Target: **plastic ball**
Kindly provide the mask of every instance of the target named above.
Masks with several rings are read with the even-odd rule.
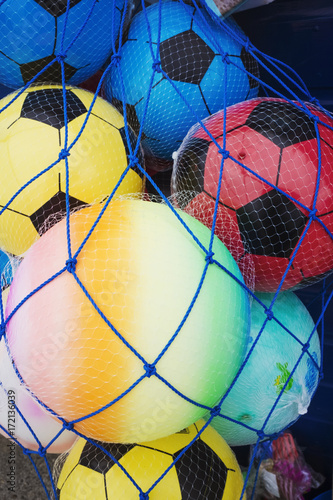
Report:
[[[24,448],[37,451],[40,447],[45,448],[48,453],[62,453],[68,450],[73,444],[78,435],[67,430],[62,430],[62,424],[58,421],[36,401],[25,386],[20,380],[16,373],[11,359],[6,348],[4,337],[0,342],[0,433],[8,438],[10,433]],[[10,288],[6,288],[2,293],[2,300],[3,306],[5,306]],[[51,442],[59,433],[59,436],[50,444]]]
[[[258,82],[252,75],[259,77],[257,62],[245,49],[239,40],[245,37],[235,21],[230,18],[220,23],[215,24],[205,10],[174,1],[163,1],[149,7],[135,15],[131,22],[128,33],[121,49],[119,65],[112,66],[105,80],[106,98],[122,108],[125,101],[127,117],[136,134],[142,126],[142,143],[149,155],[160,158],[170,160],[173,152],[177,150],[191,125],[224,107],[256,96],[258,92]],[[227,79],[227,89],[225,93],[225,79]],[[150,42],[155,49],[151,50]]]
[[[55,418],[35,400],[28,390],[21,382],[14,369],[10,358],[7,352],[4,341],[0,341],[0,433],[9,439],[9,434],[13,433],[13,437],[25,448],[36,451],[44,447],[48,453],[63,453],[71,447],[77,437],[75,433],[63,429],[62,423]],[[50,442],[55,438],[55,442]]]
[[[274,294],[257,293],[261,304],[254,300],[251,307],[251,335],[247,350],[249,357],[237,381],[223,402],[220,414],[232,418],[236,423],[217,415],[212,421],[213,426],[231,446],[254,444],[258,438],[258,431],[263,430],[264,435],[274,435],[292,424],[302,415],[306,413],[318,384],[321,355],[319,339],[314,323],[308,311],[299,298],[292,292],[282,292],[277,297],[272,308],[274,317],[268,321],[265,309],[270,307]],[[303,351],[303,347],[309,340],[309,347]],[[266,324],[261,332],[266,319]]]
[[[203,421],[199,421],[176,434],[151,442],[130,445],[87,442],[83,439],[79,439],[70,452],[62,466],[57,483],[59,500],[83,497],[87,500],[111,498],[115,500],[138,500],[141,492],[149,491],[149,500],[181,500],[185,498],[189,500],[196,500],[203,498],[213,500],[234,500],[240,498],[243,482],[241,471],[234,454],[226,443],[210,425],[199,434],[204,425]],[[59,469],[63,458],[59,457],[59,463],[55,465],[55,470]],[[121,467],[127,472],[134,481],[130,480]],[[170,469],[165,476],[160,477],[170,466]],[[120,466],[112,458],[116,459]]]
[[[3,249],[15,255],[22,255],[42,233],[66,214],[66,189],[69,194],[69,209],[74,210],[83,205],[102,201],[112,192],[128,165],[130,152],[135,150],[136,138],[133,132],[128,128],[130,145],[128,144],[123,116],[109,103],[98,96],[89,112],[95,95],[85,90],[71,87],[66,88],[66,102],[67,112],[65,116],[62,86],[31,87],[20,95],[13,93],[0,101],[1,114],[0,127],[1,141],[0,145],[1,167],[0,204],[0,244]],[[115,194],[141,193],[144,188],[143,174],[139,170],[136,164],[129,169]],[[139,147],[137,157],[142,166],[143,161]],[[66,175],[66,162],[68,162],[68,191]]]
[[[0,251],[0,265],[1,287],[2,290],[6,289],[11,283],[13,279],[14,272],[17,266],[19,265],[20,259],[14,257],[1,250]]]
[[[63,0],[54,0],[50,3],[43,0],[7,0],[0,5],[0,82],[8,87],[15,88],[23,87],[33,78],[37,76],[33,83],[62,83],[62,77],[61,60],[63,60],[65,83],[76,84],[84,81],[100,69],[112,52],[119,33],[121,19],[124,14],[125,4],[124,0],[99,0],[95,2],[88,0],[77,0],[71,1],[67,13],[67,2]],[[39,76],[39,72],[44,68],[46,69]]]
[[[70,233],[73,256],[87,235],[90,235],[75,258],[68,259],[65,219],[52,227],[28,251],[14,278],[6,308],[8,346],[18,371],[36,397],[59,416],[72,423],[76,430],[91,438],[111,442],[136,442],[155,439],[178,431],[202,417],[223,396],[242,362],[247,343],[249,324],[249,302],[240,271],[225,246],[215,237],[213,247],[214,259],[209,265],[201,286],[201,279],[209,258],[172,211],[165,205],[138,200],[116,200],[111,203],[93,231],[89,233],[101,209],[100,205],[85,208],[70,216]],[[208,249],[211,231],[189,215],[178,213],[197,239]],[[51,280],[25,301],[11,316],[16,304],[47,280]],[[223,270],[222,264],[232,275]]]
[[[331,272],[333,267],[333,176],[331,167],[333,160],[333,119],[322,111],[310,104],[302,105],[275,98],[257,98],[229,107],[226,115],[221,111],[210,117],[204,123],[205,129],[198,124],[191,129],[178,152],[172,175],[172,192],[175,197],[180,193],[180,207],[185,210],[197,208],[198,218],[211,227],[213,218],[206,215],[218,195],[218,206],[217,221],[227,212],[239,228],[232,243],[236,253],[229,249],[238,263],[248,255],[252,255],[255,271],[255,286],[257,291],[274,292],[278,289],[284,290],[295,289],[318,281]],[[217,223],[216,234],[224,241],[225,225]],[[220,173],[223,166],[223,171],[220,191],[217,195]]]

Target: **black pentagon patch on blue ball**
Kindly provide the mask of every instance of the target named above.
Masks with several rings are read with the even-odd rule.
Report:
[[[79,464],[102,474],[106,474],[110,470],[114,464],[112,458],[99,448],[92,443],[86,442],[82,451],[80,459]],[[113,457],[118,461],[132,449],[136,444],[123,444],[101,443],[102,447]]]
[[[195,498],[197,500],[222,500],[228,471],[228,469],[218,455],[205,443],[201,439],[197,439],[179,458],[175,464],[175,468],[178,476],[179,484],[181,491],[181,498],[184,500],[190,500]],[[178,453],[174,454],[174,458],[180,456],[182,449]]]
[[[262,101],[251,112],[246,121],[246,125],[270,140],[280,148],[284,148],[298,143],[316,138],[316,133],[314,121],[303,111],[297,108],[293,105],[287,102],[275,101]]]
[[[45,233],[46,230],[52,225],[56,223],[59,219],[55,218],[52,222],[50,219],[50,226],[46,222],[50,216],[58,214],[64,216],[66,213],[66,194],[61,191],[56,194],[50,199],[41,207],[31,215],[30,214],[30,219],[35,228],[40,236]],[[86,206],[86,203],[74,197],[69,196],[69,205],[70,211]]]
[[[260,77],[259,71],[259,67],[258,63],[251,54],[242,47],[241,54],[240,58],[241,58],[244,67],[247,72],[247,76],[249,81],[249,85],[250,89],[254,89],[258,87],[259,87],[259,82],[255,79]]]
[[[126,103],[126,117],[128,122],[130,126],[133,130],[136,136],[140,135],[139,134],[141,125],[136,112],[135,106],[131,104]],[[114,97],[112,97],[111,103],[115,106],[118,111],[124,116],[124,109],[122,101]],[[142,130],[141,133],[141,140],[145,140],[146,136]]]
[[[187,30],[172,37],[160,43],[160,55],[161,67],[171,80],[195,84],[199,85],[206,73],[215,56],[213,51],[200,36],[191,30]]]
[[[295,247],[304,229],[308,219],[287,196],[274,189],[252,201],[236,211],[237,218],[239,229],[244,246],[251,254],[256,255],[289,258]]]
[[[180,208],[184,208],[191,201],[188,196],[186,199],[181,194],[182,191],[187,191],[194,196],[202,192],[204,188],[205,163],[210,143],[206,139],[193,137],[187,141],[186,146],[180,153],[179,159],[177,161],[177,168],[175,171],[173,181],[173,186],[176,193],[180,193],[179,199],[177,198]]]
[[[38,121],[51,126],[59,130],[65,126],[65,120],[63,96],[63,89],[42,89],[28,92],[21,109],[21,117]],[[87,112],[87,109],[78,96],[69,90],[66,91],[67,116],[68,123],[78,117]]]
[[[67,0],[33,0],[50,14],[54,17],[58,17],[62,15],[66,12],[67,6]],[[70,0],[70,4],[69,8],[71,8],[78,4],[82,0]]]
[[[20,69],[22,78],[25,85],[45,67],[52,61],[55,59],[55,55],[51,55],[46,57],[33,61],[26,63],[20,64]],[[56,60],[52,65],[48,67],[45,71],[34,80],[34,84],[43,83],[62,83],[62,75],[61,64]],[[66,83],[76,72],[78,70],[64,61],[64,73]]]

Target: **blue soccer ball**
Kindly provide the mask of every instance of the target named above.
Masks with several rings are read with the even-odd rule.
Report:
[[[122,15],[126,15],[124,9],[127,4],[126,0],[70,0],[67,13],[67,0],[7,0],[0,3],[0,83],[11,88],[19,88],[25,85],[37,74],[60,54],[60,60],[56,61],[45,70],[34,83],[61,83],[61,56],[65,55],[64,62],[65,78],[66,82],[75,85],[82,82],[94,74],[106,61],[112,52],[115,42],[118,38]]]
[[[244,39],[244,35],[234,20],[230,19],[215,23],[203,8],[198,8],[175,1],[161,1],[136,14],[132,19],[127,36],[121,49],[119,63],[111,67],[105,82],[105,97],[119,107],[126,103],[127,118],[137,134],[142,124],[143,142],[146,152],[152,156],[168,160],[172,159],[172,153],[177,150],[189,129],[193,124],[226,106],[258,96],[258,63],[246,50],[237,37]],[[146,116],[145,109],[149,98]]]
[[[16,269],[21,261],[21,259],[13,256],[9,254],[4,251],[0,250],[0,281],[1,291],[9,287],[13,279],[14,274]]]

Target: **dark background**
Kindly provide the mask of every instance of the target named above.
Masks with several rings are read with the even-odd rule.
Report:
[[[234,14],[234,18],[244,31],[254,46],[265,53],[289,65],[301,76],[312,96],[316,97],[322,106],[333,113],[333,0],[276,0],[270,4]],[[330,304],[325,315],[324,356],[323,364],[324,376],[312,401],[307,414],[301,417],[291,429],[292,433],[301,449],[308,464],[315,470],[325,476],[325,482],[320,488],[305,495],[306,500],[311,500],[321,493],[332,489],[333,423],[333,304]],[[315,322],[321,311],[321,299],[322,283],[305,288],[297,293],[309,310]],[[235,450],[243,463],[248,456],[245,451]],[[327,286],[332,290],[332,279],[327,279]],[[272,86],[276,89],[276,84],[272,81]],[[263,79],[267,82],[267,74]]]

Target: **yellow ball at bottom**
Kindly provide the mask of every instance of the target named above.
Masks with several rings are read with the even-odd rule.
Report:
[[[107,500],[139,500],[140,492],[147,493],[149,500],[226,500],[236,500],[240,498],[243,486],[243,478],[234,453],[223,439],[211,426],[207,426],[199,436],[198,434],[205,424],[201,420],[178,433],[158,440],[137,444],[116,444],[96,442],[97,446],[80,438],[75,444],[67,457],[59,476],[57,485],[59,500]],[[119,462],[120,466],[115,463],[109,455],[113,456]],[[190,447],[184,450],[194,440]]]

